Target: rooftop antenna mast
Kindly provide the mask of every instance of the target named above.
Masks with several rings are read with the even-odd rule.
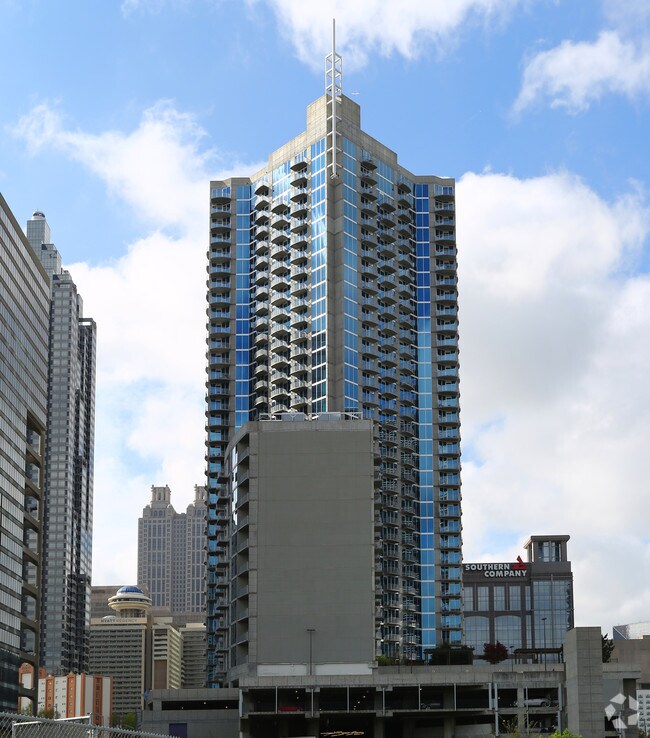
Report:
[[[337,104],[340,104],[342,93],[342,59],[340,55],[336,53],[335,19],[332,20],[332,52],[326,56],[326,67],[325,74],[326,94],[330,96],[331,108],[331,140],[332,142],[331,177],[335,179],[338,175],[337,152]]]

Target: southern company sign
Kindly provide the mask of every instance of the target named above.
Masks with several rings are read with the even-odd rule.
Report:
[[[483,576],[487,578],[504,578],[525,577],[527,572],[527,567],[519,555],[516,562],[512,563],[486,563],[464,564],[464,570],[466,573],[471,572],[483,572]]]

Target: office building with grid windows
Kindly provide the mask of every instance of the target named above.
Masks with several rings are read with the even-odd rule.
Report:
[[[461,518],[455,186],[453,179],[413,174],[398,163],[397,154],[360,129],[360,108],[334,85],[307,109],[307,130],[270,155],[268,165],[251,177],[211,182],[208,299],[207,461],[208,465],[208,685],[220,684],[229,667],[230,554],[238,547],[223,465],[229,439],[248,421],[295,412],[311,417],[325,413],[353,413],[377,423],[379,490],[375,505],[381,523],[375,563],[378,604],[379,655],[409,660],[421,658],[434,644],[461,642]]]
[[[45,458],[45,433],[47,418],[47,384],[49,317],[49,278],[37,255],[30,245],[3,197],[0,194],[0,507],[2,511],[0,522],[0,710],[15,711],[20,695],[36,703],[35,684],[25,688],[19,687],[19,668],[22,663],[28,663],[34,671],[38,668],[40,600],[41,589],[43,489]]]
[[[473,648],[475,657],[483,656],[485,644],[501,643],[508,651],[508,660],[519,663],[557,663],[561,661],[561,652],[567,632],[574,627],[573,576],[567,553],[568,535],[532,536],[525,544],[525,560],[520,557],[515,562],[495,563],[463,563],[465,645]]]
[[[43,560],[40,664],[51,674],[83,673],[88,670],[92,552],[92,525],[93,501],[96,326],[94,320],[84,317],[82,299],[71,276],[61,265],[61,255],[51,242],[50,229],[43,213],[37,210],[27,222],[26,235],[50,279],[51,287],[49,364],[48,381],[48,428],[45,447],[45,488],[43,530],[45,556]]]
[[[204,486],[194,486],[194,501],[188,505],[185,513],[177,513],[171,503],[171,491],[169,487],[151,486],[151,502],[144,508],[142,516],[138,521],[138,583],[146,588],[151,597],[154,611],[168,611],[173,615],[182,615],[181,623],[188,622],[198,619],[203,620],[205,609],[205,566],[206,490]]]

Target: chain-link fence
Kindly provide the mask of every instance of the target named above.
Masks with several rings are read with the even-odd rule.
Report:
[[[161,734],[119,728],[99,726],[92,724],[91,716],[56,720],[26,715],[0,712],[0,738],[161,738]]]

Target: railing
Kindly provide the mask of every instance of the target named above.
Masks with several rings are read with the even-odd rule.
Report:
[[[42,717],[34,717],[30,715],[0,712],[0,735],[4,738],[158,738],[166,734],[152,733],[119,727],[110,727],[111,716],[86,715],[81,717],[62,719],[50,719]]]

